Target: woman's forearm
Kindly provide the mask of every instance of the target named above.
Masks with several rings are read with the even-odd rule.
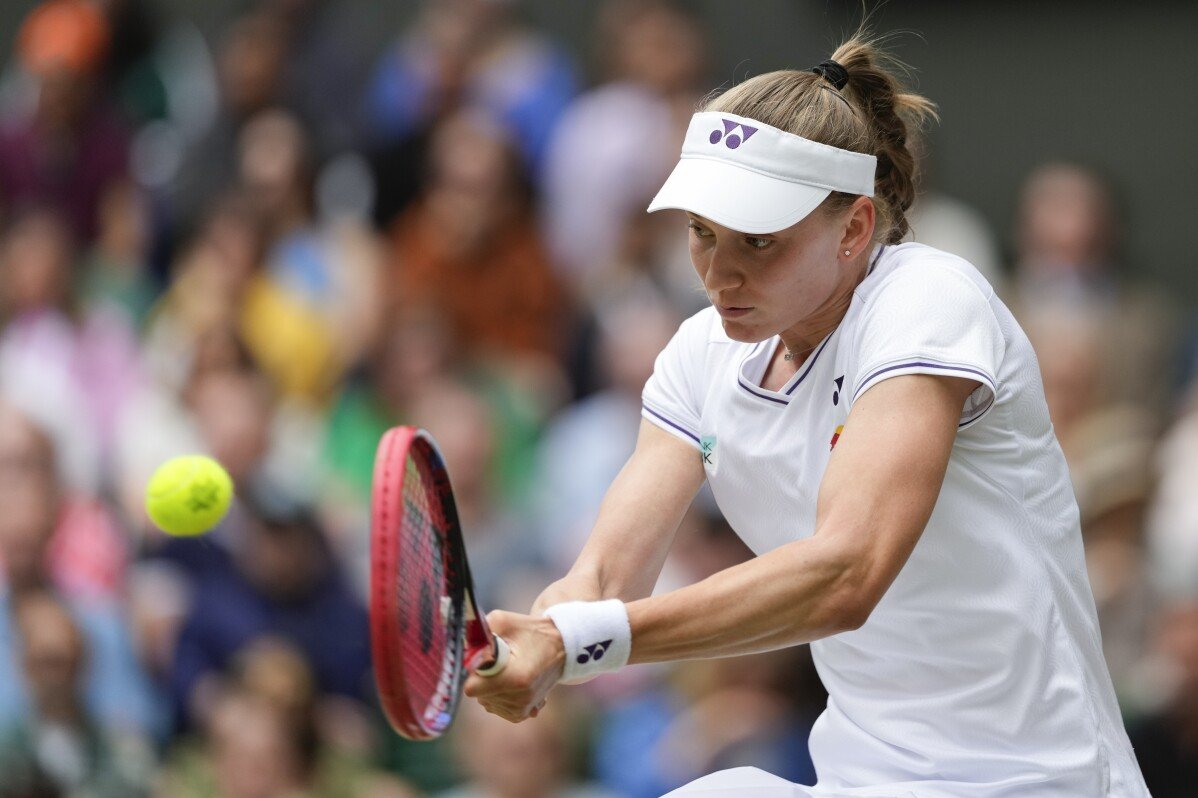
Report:
[[[549,587],[533,607],[536,612],[557,601],[617,598],[629,601],[646,596],[652,591],[675,533],[705,475],[696,450],[647,422],[642,422],[636,450],[609,488],[590,536],[568,575]]]
[[[775,649],[813,640],[858,627],[868,613],[860,597],[852,558],[827,541],[814,537],[797,541],[716,574],[696,584],[662,595],[643,599],[627,604],[633,640],[630,663],[638,663],[739,655]]]

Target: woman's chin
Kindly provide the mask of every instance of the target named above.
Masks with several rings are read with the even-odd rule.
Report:
[[[723,329],[728,338],[734,341],[744,343],[757,343],[769,339],[774,333],[765,330],[759,325],[731,319],[723,318],[722,323]]]

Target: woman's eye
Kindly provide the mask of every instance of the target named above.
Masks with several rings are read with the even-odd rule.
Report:
[[[756,249],[763,249],[773,242],[769,239],[751,236],[747,236],[745,240],[750,246]]]
[[[692,222],[687,225],[694,233],[697,237],[707,237],[711,235],[710,231],[707,230]]]

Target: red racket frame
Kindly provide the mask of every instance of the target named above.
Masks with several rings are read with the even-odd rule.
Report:
[[[470,670],[482,667],[496,674],[505,663],[502,641],[492,634],[473,595],[473,586],[450,481],[443,459],[432,437],[422,429],[403,426],[390,429],[381,439],[376,454],[372,491],[370,606],[371,640],[375,679],[384,713],[398,734],[412,740],[437,739],[449,727],[461,696],[461,688]],[[458,653],[439,681],[437,695],[425,697],[413,694],[405,674],[400,631],[399,587],[405,566],[404,554],[411,556],[411,547],[403,547],[403,499],[408,457],[424,464],[433,477],[429,508],[438,507],[444,528],[441,547],[442,565],[447,576],[449,599],[446,633],[453,637],[445,643],[456,648]],[[444,702],[438,709],[430,705],[439,698]]]

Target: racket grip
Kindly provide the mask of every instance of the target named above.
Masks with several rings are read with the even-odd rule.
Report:
[[[477,668],[475,671],[478,675],[486,677],[495,676],[504,670],[510,658],[510,647],[502,637],[496,635],[493,637],[494,643],[494,656],[490,664]]]

